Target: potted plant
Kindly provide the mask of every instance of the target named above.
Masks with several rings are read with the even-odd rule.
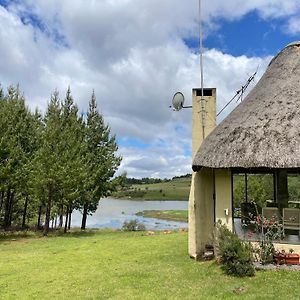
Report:
[[[283,264],[298,265],[299,263],[299,254],[296,253],[295,254],[293,249],[290,249],[288,253],[285,252],[285,250],[277,251],[274,254],[274,259],[277,264]]]
[[[282,226],[275,217],[268,219],[262,216],[258,215],[255,222],[256,230],[257,235],[258,233],[259,240],[258,247],[259,245],[258,252],[258,258],[262,264],[273,263],[274,259],[275,250],[274,245],[274,240],[280,240],[283,234],[283,230]],[[278,255],[278,261],[282,260],[281,254],[277,253]]]

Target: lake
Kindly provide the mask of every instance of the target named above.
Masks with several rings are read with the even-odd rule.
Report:
[[[182,228],[187,228],[187,223],[150,218],[134,215],[138,212],[145,210],[188,210],[188,201],[153,201],[131,200],[122,200],[110,198],[100,199],[97,211],[92,216],[88,216],[87,221],[87,228],[107,228],[120,229],[125,221],[136,219],[144,224],[147,230],[172,230]],[[80,227],[82,216],[79,211],[75,211],[72,215],[72,227]]]

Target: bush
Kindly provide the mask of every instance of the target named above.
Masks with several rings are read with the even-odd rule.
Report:
[[[142,231],[146,230],[145,225],[137,221],[139,220],[136,219],[134,220],[126,221],[123,223],[122,230],[127,231]]]
[[[240,277],[249,276],[254,276],[255,272],[252,256],[252,248],[250,243],[243,242],[237,235],[229,230],[225,225],[219,224],[217,227],[218,232],[217,247],[217,253],[220,259],[222,267],[226,274]]]
[[[259,243],[258,256],[262,264],[273,263],[273,256],[275,252],[274,240],[278,240],[282,239],[284,235],[284,231],[282,225],[276,216],[274,216],[269,219],[259,215],[256,219],[255,223],[256,229],[257,234],[258,232],[259,239]]]
[[[128,191],[125,192],[125,196],[135,198],[143,198],[146,193],[145,191],[141,191],[140,189],[136,190]]]

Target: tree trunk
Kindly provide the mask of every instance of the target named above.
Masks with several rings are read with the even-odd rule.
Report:
[[[41,227],[41,218],[42,210],[42,206],[39,206],[38,216],[37,227],[39,230]]]
[[[52,200],[52,185],[49,185],[48,190],[48,200],[46,209],[45,224],[43,234],[45,237],[48,234],[49,230],[50,216],[51,212]]]
[[[11,194],[11,190],[9,187],[6,193],[6,199],[4,205],[4,229],[7,230],[9,226],[9,220],[10,206]]]
[[[55,222],[54,227],[56,230],[57,226],[57,214],[55,217]]]
[[[59,219],[59,227],[62,228],[63,224],[63,205],[61,205]]]
[[[12,221],[13,209],[14,201],[14,197],[15,193],[14,190],[11,194],[10,201],[9,210],[9,214],[8,227],[11,227]]]
[[[67,206],[67,208],[65,218],[65,219],[64,233],[68,232],[67,231],[68,222],[69,210]]]
[[[87,211],[87,206],[85,203],[84,206],[82,218],[81,230],[85,230],[86,229],[87,213],[88,209]]]
[[[0,211],[2,211],[3,204],[4,200],[5,192],[3,191],[1,192],[0,205]]]
[[[26,218],[28,203],[28,196],[26,196],[25,201],[23,215],[22,223],[22,227],[23,229],[25,228]]]
[[[71,221],[72,213],[72,209],[70,205],[69,209],[69,213],[68,226],[68,230],[70,230],[71,226]]]

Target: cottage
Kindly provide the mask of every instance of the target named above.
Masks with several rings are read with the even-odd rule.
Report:
[[[216,89],[204,89],[203,98],[200,89],[193,89],[193,174],[189,200],[189,253],[191,257],[198,258],[203,252],[205,244],[209,243],[213,233],[215,223],[220,220],[227,225],[230,229],[234,230],[233,206],[233,176],[237,173],[267,173],[272,175],[274,179],[274,202],[281,218],[289,205],[287,182],[288,174],[300,174],[300,42],[295,42],[287,46],[277,55],[271,61],[265,73],[243,102],[239,105],[215,128],[216,112],[215,107]],[[199,111],[203,110],[202,98],[206,100],[205,105],[206,118],[201,118]]]

